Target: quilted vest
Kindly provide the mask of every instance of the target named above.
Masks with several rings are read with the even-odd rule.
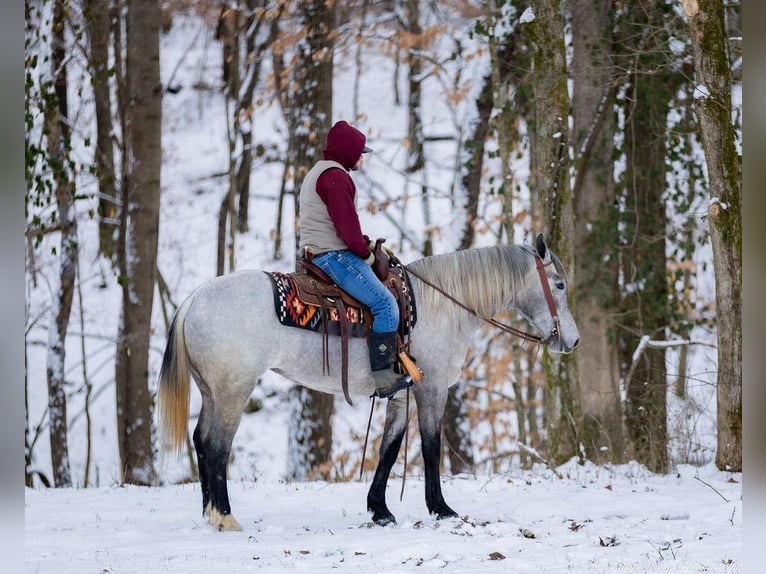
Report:
[[[300,193],[300,234],[299,245],[301,250],[307,246],[313,254],[330,251],[348,249],[347,245],[337,234],[333,222],[328,213],[326,205],[316,190],[317,179],[328,169],[338,168],[346,172],[345,168],[339,163],[331,160],[319,160],[307,174],[301,186]]]

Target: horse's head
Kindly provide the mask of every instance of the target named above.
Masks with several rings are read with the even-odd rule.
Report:
[[[571,353],[578,344],[580,335],[568,300],[569,294],[566,272],[557,256],[550,251],[545,243],[543,235],[539,234],[536,239],[535,246],[533,250],[535,258],[535,269],[531,272],[524,301],[520,301],[519,310],[542,335],[545,343],[554,353]]]

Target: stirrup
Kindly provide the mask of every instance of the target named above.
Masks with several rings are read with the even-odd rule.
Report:
[[[376,390],[371,396],[383,399],[389,399],[399,391],[407,389],[413,385],[412,377],[408,374],[402,376],[397,378],[392,381],[379,384],[376,383]]]

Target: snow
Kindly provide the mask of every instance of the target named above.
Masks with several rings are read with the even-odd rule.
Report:
[[[710,92],[708,88],[704,84],[700,84],[695,87],[694,94],[694,99],[705,99],[710,96]]]
[[[529,23],[535,21],[535,14],[533,8],[530,6],[525,9],[520,18],[520,23],[524,24],[525,23]]]
[[[70,454],[74,489],[45,489],[38,485],[25,491],[24,568],[28,573],[236,572],[292,568],[309,572],[350,569],[360,572],[411,572],[418,568],[476,572],[739,572],[742,567],[742,474],[716,471],[710,455],[715,443],[715,351],[690,349],[693,407],[679,405],[670,392],[669,417],[676,413],[685,434],[673,436],[686,457],[701,461],[699,468],[675,457],[670,475],[655,475],[633,463],[611,468],[569,463],[553,471],[541,466],[522,471],[513,456],[492,470],[479,464],[475,475],[443,478],[444,498],[464,519],[436,520],[426,511],[417,434],[410,435],[409,467],[403,501],[399,500],[402,461],[397,462],[388,490],[388,502],[399,524],[383,528],[371,525],[365,502],[373,470],[371,445],[363,478],[358,478],[359,445],[370,413],[363,401],[351,408],[338,398],[333,423],[334,452],[351,454],[333,482],[286,482],[289,411],[283,378],[268,373],[253,394],[264,408],[245,416],[234,442],[229,470],[229,488],[234,514],[245,529],[240,533],[217,533],[202,519],[199,483],[190,481],[186,458],[166,455],[156,465],[162,484],[155,487],[120,486],[119,456],[115,430],[114,341],[120,320],[121,290],[110,267],[95,255],[97,223],[85,214],[95,203],[79,202],[78,231],[83,309],[75,298],[66,344]],[[163,107],[163,172],[158,266],[177,305],[199,284],[214,275],[218,208],[225,192],[228,161],[224,103],[220,90],[220,47],[196,18],[178,18],[162,42],[162,81],[182,87],[178,94],[166,94]],[[419,183],[405,174],[406,107],[393,105],[391,61],[381,54],[367,54],[361,80],[359,122],[375,152],[355,176],[359,195],[360,212],[363,228],[371,237],[383,237],[405,262],[412,258],[423,231]],[[47,431],[46,344],[58,264],[44,242],[36,261],[37,286],[27,283],[29,415],[32,438],[40,427],[33,453],[33,467],[50,476],[50,456]],[[254,161],[249,232],[236,236],[236,267],[292,271],[292,202],[285,201],[281,260],[272,259],[276,197],[282,175],[281,165],[259,158]],[[451,189],[459,180],[454,141],[427,142],[428,168],[422,177],[430,189],[435,253],[454,250],[463,222]],[[465,104],[449,108],[432,92],[442,90],[436,81],[424,83],[424,123],[427,134],[453,134],[455,120],[467,134],[474,113]],[[275,105],[258,107],[251,120],[254,145],[262,144],[270,154],[284,155],[287,138],[280,109]],[[339,86],[334,100],[335,119],[352,119],[353,65],[338,52]],[[149,374],[150,388],[155,386],[166,335],[161,300],[155,297]],[[478,54],[461,73],[469,104],[481,88],[486,55]],[[514,185],[519,187],[519,206],[529,199],[527,154],[514,158]],[[485,228],[501,215],[503,198],[489,194],[481,200],[479,224]],[[87,442],[84,372],[90,387],[91,441]],[[383,409],[378,404],[370,436],[373,442],[381,436]],[[96,193],[92,178],[82,172],[82,193]],[[92,454],[89,488],[84,488],[86,452]],[[195,387],[191,407],[193,428],[200,401]],[[493,233],[477,233],[477,244],[494,243]],[[92,149],[75,149],[83,162],[92,162]],[[514,227],[515,241],[524,241],[524,229]],[[535,14],[528,8],[520,20],[531,21]],[[92,115],[85,101],[79,117]],[[254,100],[272,97],[261,89]],[[673,351],[668,352],[670,365],[678,364]],[[488,171],[498,162],[488,159]]]
[[[399,500],[401,481],[393,478],[388,487],[389,505],[399,523],[382,528],[372,525],[365,506],[369,477],[344,483],[263,481],[229,481],[233,510],[244,531],[219,534],[201,518],[201,497],[197,483],[154,488],[131,486],[26,491],[25,518],[25,572],[41,574],[80,574],[84,572],[169,573],[272,571],[373,573],[426,571],[469,572],[741,572],[742,555],[742,485],[737,476],[708,467],[679,466],[677,472],[664,476],[651,475],[636,464],[607,468],[570,462],[558,469],[563,478],[544,468],[485,476],[459,476],[444,479],[445,498],[462,518],[437,520],[427,514],[423,500],[423,478],[407,476],[403,501]]]

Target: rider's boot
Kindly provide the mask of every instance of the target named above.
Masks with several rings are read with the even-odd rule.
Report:
[[[370,362],[377,391],[372,395],[381,398],[391,398],[396,392],[409,388],[413,383],[409,374],[400,375],[393,371],[393,367],[396,361],[397,341],[397,332],[376,333],[371,331],[369,344]]]

